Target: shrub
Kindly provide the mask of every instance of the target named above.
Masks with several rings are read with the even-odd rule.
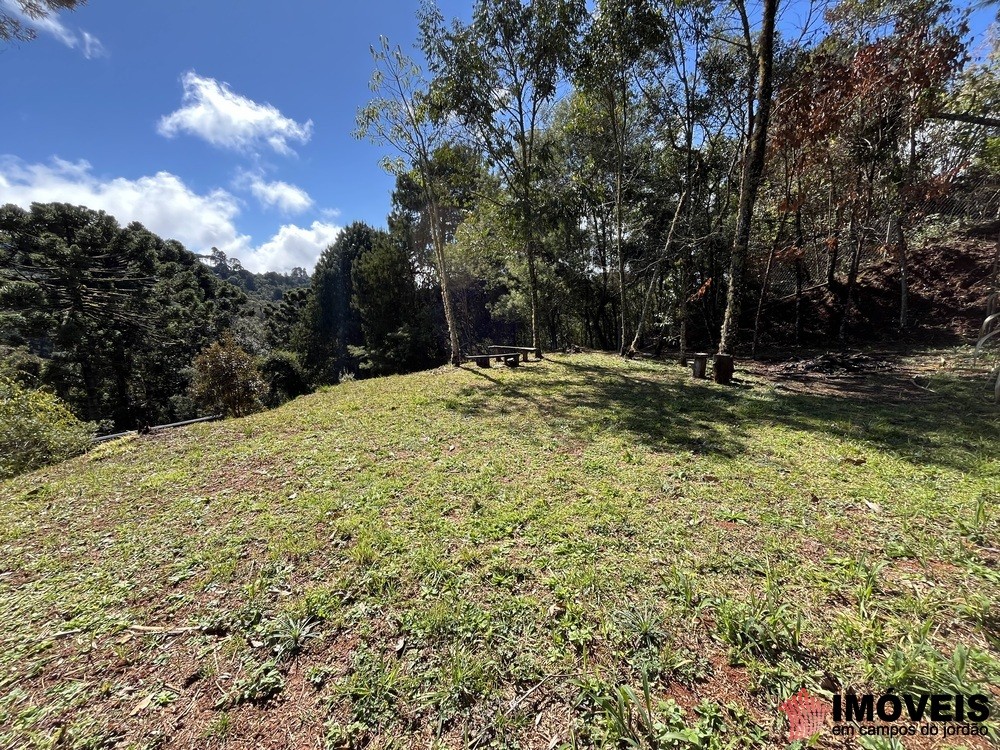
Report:
[[[214,411],[219,411],[228,416],[243,416],[259,409],[267,388],[251,356],[238,345],[227,331],[222,338],[205,348],[193,361],[194,375],[190,394],[202,407]]]
[[[6,478],[72,457],[86,450],[94,433],[94,425],[79,421],[58,397],[48,393],[26,388],[9,378],[0,375],[0,479]]]

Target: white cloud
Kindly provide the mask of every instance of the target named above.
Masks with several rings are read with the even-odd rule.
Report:
[[[313,201],[306,191],[298,187],[282,181],[266,182],[260,173],[241,172],[237,177],[235,184],[239,189],[248,189],[263,207],[276,208],[287,214],[303,212],[313,206]]]
[[[341,231],[340,227],[322,221],[314,221],[309,229],[291,225],[283,225],[273,238],[256,249],[253,257],[258,269],[279,269],[288,270],[298,265],[311,271],[322,251],[336,240]]]
[[[55,157],[50,164],[26,164],[15,157],[0,157],[0,204],[13,203],[28,208],[32,202],[63,202],[106,211],[124,225],[136,220],[162,237],[177,239],[194,253],[205,254],[213,246],[240,260],[247,269],[257,271],[276,270],[287,271],[298,265],[311,271],[320,254],[339,235],[340,227],[318,220],[307,228],[286,224],[268,241],[256,248],[250,236],[237,230],[236,221],[240,213],[240,201],[228,191],[217,189],[201,195],[191,189],[177,176],[165,171],[133,180],[122,178],[102,179],[94,175],[90,164],[86,161],[69,162]]]
[[[157,129],[160,134],[169,138],[183,132],[199,136],[214,146],[249,152],[262,145],[268,146],[280,154],[293,154],[289,142],[307,143],[312,136],[312,120],[302,123],[286,117],[272,105],[259,103],[232,91],[228,84],[214,79],[199,76],[193,71],[188,71],[182,78],[183,91],[182,107],[159,120]]]
[[[85,31],[76,31],[68,28],[60,21],[57,13],[51,12],[40,18],[34,18],[24,13],[19,4],[16,0],[0,0],[0,10],[11,15],[24,25],[36,31],[51,35],[66,46],[75,49],[79,48],[87,59],[105,56],[107,51],[96,37]]]

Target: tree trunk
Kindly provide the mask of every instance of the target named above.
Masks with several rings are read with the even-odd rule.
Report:
[[[902,218],[896,215],[893,219],[894,240],[900,269],[900,311],[899,326],[901,331],[905,331],[908,326],[908,250],[902,225]]]
[[[774,238],[768,257],[762,282],[754,324],[752,348],[751,352],[755,355],[758,342],[760,323],[771,272],[778,245],[786,222],[788,214],[783,214]]]
[[[802,313],[801,309],[802,305],[803,283],[804,272],[802,258],[797,258],[795,262],[796,283],[795,304],[795,345],[801,345],[803,328],[802,321]]]
[[[450,363],[455,366],[461,365],[461,347],[458,333],[456,316],[450,286],[450,280],[446,262],[444,234],[441,225],[440,214],[435,195],[427,190],[427,194],[432,224],[431,230],[440,285],[446,323],[448,329],[450,348]]]
[[[720,336],[719,350],[723,353],[733,353],[737,344],[743,282],[743,277],[748,251],[753,212],[763,173],[773,85],[772,75],[774,32],[778,0],[763,0],[762,24],[758,48],[757,96],[758,110],[755,116],[745,158],[741,181],[740,202],[730,268],[726,310]]]
[[[654,288],[659,275],[661,264],[664,258],[669,256],[672,246],[679,219],[687,201],[691,188],[690,183],[680,197],[672,220],[661,256],[657,259],[652,277],[646,291],[640,316],[634,337],[628,349],[628,356],[633,356],[638,353],[640,341]]]
[[[532,346],[536,352],[536,356],[540,356],[541,352],[538,329],[538,308],[537,279],[534,248],[531,240],[529,240],[527,246],[527,258],[529,282]]]
[[[863,231],[858,234],[856,242],[854,244],[854,249],[849,270],[843,313],[840,323],[839,334],[839,339],[842,341],[846,339],[849,320],[853,305],[853,301],[854,291],[856,284],[864,242],[864,236]]]

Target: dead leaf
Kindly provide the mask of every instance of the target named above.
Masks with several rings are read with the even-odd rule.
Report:
[[[134,707],[130,714],[133,716],[145,710],[151,703],[153,698],[153,694],[149,694]]]

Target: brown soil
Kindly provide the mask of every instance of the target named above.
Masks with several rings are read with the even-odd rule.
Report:
[[[908,328],[901,332],[899,325],[900,291],[900,272],[897,260],[887,256],[860,271],[853,297],[854,302],[846,330],[847,339],[854,342],[907,341],[914,343],[949,343],[966,342],[975,337],[983,320],[988,297],[994,288],[994,265],[997,253],[997,237],[975,228],[958,237],[909,248],[908,281]],[[833,289],[824,286],[804,292],[802,304],[803,341],[816,343],[837,338],[846,290],[840,284]],[[762,347],[794,343],[795,299],[784,298],[767,306],[760,339]]]

